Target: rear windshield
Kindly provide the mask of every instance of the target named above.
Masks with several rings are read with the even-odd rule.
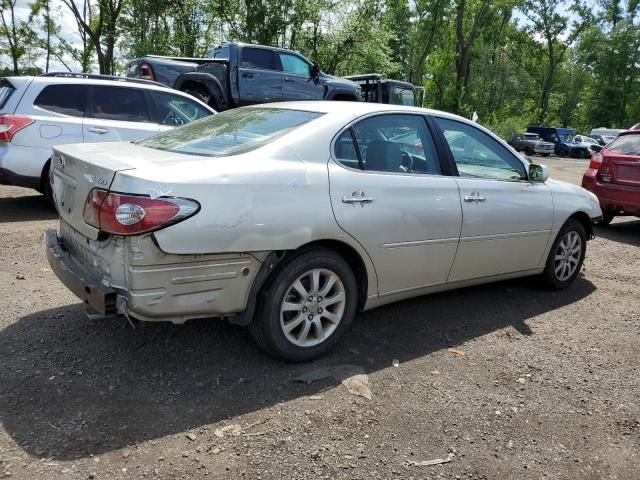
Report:
[[[249,107],[227,111],[138,142],[139,145],[156,149],[186,154],[210,156],[227,156],[246,152],[262,146],[298,127],[322,115],[321,113],[275,108],[261,108]]]
[[[623,155],[636,155],[640,156],[640,134],[632,134],[628,135],[619,136],[618,138],[608,145],[606,149],[611,152],[616,153]]]
[[[8,80],[4,79],[0,79],[0,109],[4,107],[7,102],[15,89]]]

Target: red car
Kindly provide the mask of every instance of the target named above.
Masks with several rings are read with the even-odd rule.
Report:
[[[589,167],[583,176],[582,187],[594,193],[598,197],[603,214],[602,225],[608,225],[616,215],[623,215],[640,216],[640,130],[630,130],[621,133],[615,140],[593,154]]]

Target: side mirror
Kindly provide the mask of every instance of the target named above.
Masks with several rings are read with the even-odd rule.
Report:
[[[602,150],[603,146],[601,145],[595,145],[595,144],[591,146],[591,149],[595,152],[600,152]]]
[[[311,70],[310,74],[311,78],[318,78],[320,74],[320,67],[316,64],[314,63],[311,69]]]
[[[547,166],[538,164],[531,163],[529,166],[529,179],[531,182],[542,183],[546,182],[549,177],[549,170]]]

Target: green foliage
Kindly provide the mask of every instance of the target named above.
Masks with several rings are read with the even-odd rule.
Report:
[[[374,72],[425,87],[425,106],[452,111],[469,118],[476,111],[480,122],[507,136],[534,123],[553,124],[588,131],[593,127],[627,127],[640,120],[640,2],[636,0],[599,0],[585,4],[586,0],[61,0],[76,18],[83,47],[72,46],[60,35],[59,12],[50,9],[49,0],[33,0],[29,18],[14,16],[16,0],[0,0],[0,55],[11,60],[8,70],[22,72],[34,65],[32,58],[45,57],[74,69],[90,70],[96,61],[101,72],[120,70],[126,59],[147,54],[182,56],[203,56],[222,41],[253,42],[298,50],[328,73],[339,75]]]

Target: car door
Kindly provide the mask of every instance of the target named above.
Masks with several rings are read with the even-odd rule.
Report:
[[[284,100],[318,100],[323,98],[324,94],[324,87],[315,79],[311,77],[311,71],[312,65],[298,55],[279,51],[278,55],[283,75],[282,80],[282,92]]]
[[[256,47],[248,47],[246,46],[241,49],[241,55],[238,80],[239,84],[240,102],[243,105],[280,101],[282,98],[282,73],[278,70],[274,51],[269,49]]]
[[[540,264],[551,232],[553,217],[553,204],[550,189],[543,183],[529,182],[526,166],[496,139],[474,125],[453,119],[434,116],[435,123],[440,127],[441,137],[448,146],[450,157],[458,172],[457,182],[459,187],[463,216],[459,248],[448,281],[458,281],[535,269]]]
[[[160,132],[159,125],[153,121],[148,106],[144,90],[128,86],[92,85],[88,111],[83,123],[83,134],[84,142],[130,141],[144,138]]]
[[[358,121],[340,133],[334,142],[332,159],[328,162],[331,200],[338,225],[362,245],[374,263],[378,279],[379,295],[386,295],[444,283],[454,260],[462,219],[458,188],[455,177],[444,175],[437,151],[425,119],[422,115],[389,113],[374,115]]]
[[[178,127],[210,115],[213,113],[194,101],[183,96],[161,91],[152,90],[147,93],[149,93],[152,105],[152,113],[154,122],[158,124],[160,131],[165,131],[173,128]]]

